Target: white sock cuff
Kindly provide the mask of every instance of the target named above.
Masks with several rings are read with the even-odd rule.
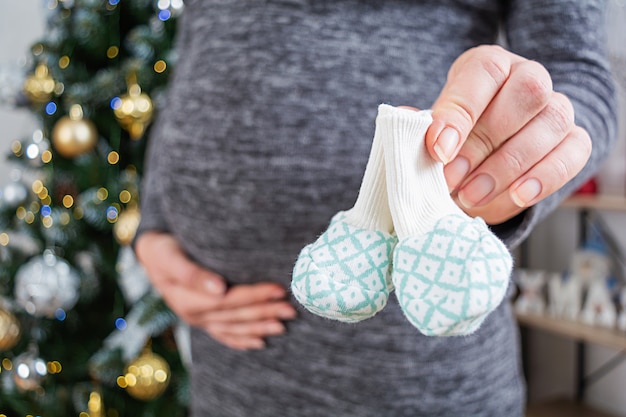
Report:
[[[385,159],[383,149],[383,142],[378,125],[375,132],[371,150],[357,199],[353,208],[345,212],[348,223],[354,226],[369,230],[379,230],[390,234],[393,230],[393,224],[387,194],[387,186],[385,164]]]
[[[390,208],[396,232],[399,239],[411,236],[419,236],[431,230],[437,220],[449,214],[463,214],[450,196],[443,172],[443,164],[433,159],[428,152],[425,145],[425,134],[432,121],[432,114],[431,110],[419,111],[401,109],[386,105],[380,105],[377,122],[380,127],[383,138]]]

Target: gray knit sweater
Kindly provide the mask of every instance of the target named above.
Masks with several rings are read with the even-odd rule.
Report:
[[[371,144],[378,103],[429,108],[443,86],[448,68],[457,56],[474,45],[494,42],[502,24],[510,50],[543,63],[552,74],[555,90],[566,93],[574,103],[578,123],[589,130],[595,147],[587,169],[564,189],[505,225],[493,227],[509,246],[517,245],[543,217],[595,170],[608,151],[615,128],[614,96],[604,51],[604,0],[187,0],[178,43],[179,60],[166,105],[152,131],[149,171],[143,191],[141,231],[158,229],[172,232],[192,259],[224,276],[231,285],[271,280],[288,286],[294,262],[300,249],[324,231],[333,213],[354,205]],[[314,417],[478,416],[521,417],[525,393],[520,367],[517,330],[506,302],[470,337],[439,338],[422,336],[408,323],[392,297],[386,308],[374,318],[352,325],[332,322],[303,311],[288,327],[287,335],[270,338],[266,350],[243,353],[224,347],[199,330],[193,330],[192,405],[194,417]]]

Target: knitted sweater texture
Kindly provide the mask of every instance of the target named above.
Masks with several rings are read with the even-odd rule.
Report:
[[[148,174],[144,183],[140,232],[159,229],[174,234],[191,259],[225,277],[230,285],[271,280],[288,286],[297,252],[324,230],[333,214],[354,205],[371,145],[377,106],[382,103],[430,108],[444,84],[449,66],[463,51],[480,44],[493,43],[502,32],[511,51],[544,64],[552,75],[555,89],[568,95],[574,104],[578,123],[589,131],[595,146],[587,169],[563,189],[510,222],[493,228],[509,246],[515,246],[563,199],[591,175],[608,152],[615,129],[615,97],[604,51],[604,0],[187,0],[178,38],[178,61],[166,103],[152,132]],[[520,368],[517,330],[506,302],[493,313],[476,333],[467,337],[435,338],[422,336],[407,322],[392,296],[387,307],[374,318],[352,325],[332,322],[303,311],[287,327],[286,335],[269,338],[267,349],[246,353],[225,348],[200,330],[192,329],[192,408],[194,417],[313,417],[480,416],[521,417],[526,393]]]

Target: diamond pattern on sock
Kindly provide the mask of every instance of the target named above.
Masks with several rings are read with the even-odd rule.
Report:
[[[295,264],[291,288],[296,299],[308,310],[320,316],[345,322],[356,322],[372,317],[386,305],[392,286],[390,275],[390,260],[397,238],[385,232],[361,229],[344,222],[344,215],[341,211],[332,220],[327,230],[313,243],[303,248]]]
[[[506,293],[512,266],[512,259],[504,244],[491,233],[482,218],[470,219],[465,216],[453,214],[441,218],[430,232],[418,237],[405,238],[396,245],[394,252],[392,278],[400,305],[409,321],[426,335],[437,336],[468,334],[476,330],[490,312],[500,304]]]

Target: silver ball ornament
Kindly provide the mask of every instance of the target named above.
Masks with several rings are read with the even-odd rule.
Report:
[[[59,309],[66,310],[71,309],[78,300],[80,280],[76,271],[63,259],[56,256],[50,251],[46,251],[43,255],[35,257],[19,268],[16,275],[15,288],[15,301],[30,314],[39,317],[53,318]]]
[[[16,357],[13,361],[13,381],[18,388],[23,391],[32,391],[40,387],[47,373],[47,366],[45,361],[37,356],[35,352],[28,351]]]

